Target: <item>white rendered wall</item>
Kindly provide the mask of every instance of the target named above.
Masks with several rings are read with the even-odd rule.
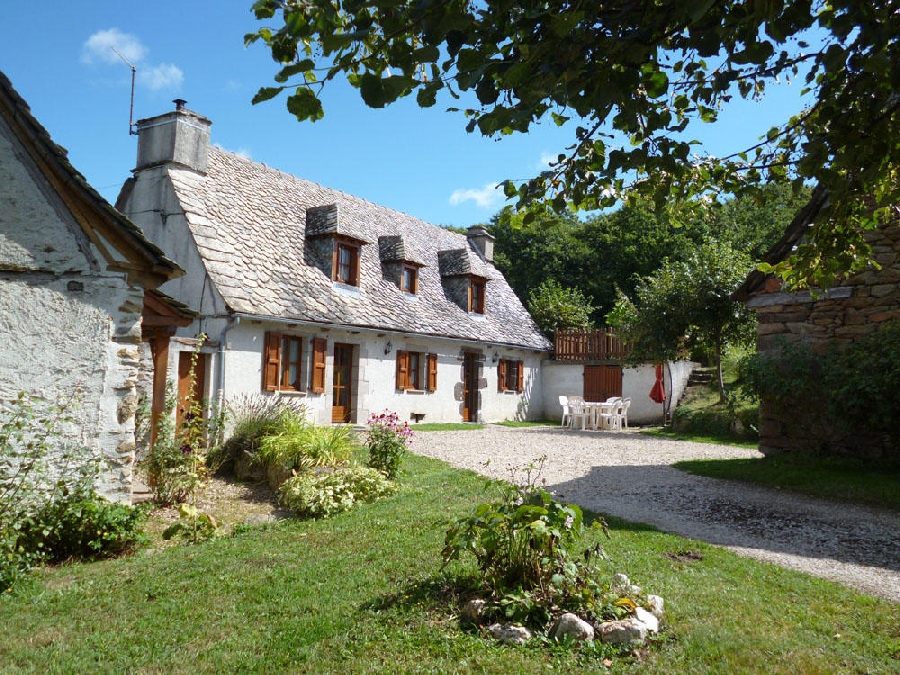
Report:
[[[648,396],[655,382],[655,365],[642,365],[637,367],[623,367],[622,397],[632,397],[628,416],[630,425],[639,424],[662,424],[664,419],[663,405],[655,402]],[[562,395],[584,395],[584,365],[547,360],[543,362],[543,400],[547,416],[552,419],[560,419],[562,411],[558,398]],[[673,390],[672,399],[677,402],[682,396],[693,364],[685,361],[676,361],[663,368],[666,392],[667,397]]]
[[[482,354],[479,393],[479,419],[485,422],[541,418],[543,402],[536,394],[540,389],[540,355],[521,350],[488,350],[484,347],[445,339],[308,327],[289,328],[282,325],[244,319],[226,333],[223,352],[214,345],[215,357],[212,380],[215,387],[219,357],[224,354],[224,401],[234,401],[241,395],[286,396],[301,399],[307,404],[310,419],[323,424],[331,423],[334,343],[353,345],[353,424],[364,424],[370,413],[379,413],[387,409],[398,413],[401,419],[414,424],[414,415],[424,415],[424,422],[458,422],[462,420],[462,396],[463,354],[468,351]],[[275,394],[262,391],[263,342],[266,329],[301,337],[303,352],[302,381],[308,390],[302,393],[282,392]],[[422,387],[425,382],[425,353],[438,354],[437,391],[405,391],[396,389],[396,359],[398,350],[413,351],[422,353]],[[494,351],[498,351],[501,358],[523,360],[525,369],[523,393],[497,391],[497,365],[492,359]],[[318,394],[309,390],[313,338],[326,338],[327,350],[325,393]],[[173,378],[177,357],[170,358],[170,373]],[[208,337],[215,341],[218,334],[211,330]],[[390,352],[385,354],[387,342],[391,343]]]

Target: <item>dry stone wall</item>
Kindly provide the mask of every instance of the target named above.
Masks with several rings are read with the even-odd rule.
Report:
[[[769,279],[763,292],[751,299],[748,305],[756,310],[758,321],[758,347],[760,352],[773,352],[784,342],[804,342],[823,355],[831,343],[856,341],[872,333],[887,322],[900,320],[900,222],[896,221],[867,235],[875,259],[882,269],[871,268],[853,276],[838,287],[816,297],[808,293],[782,293],[777,279]],[[774,453],[796,451],[811,451],[881,457],[881,439],[867,438],[863,429],[852,437],[837,430],[824,411],[804,411],[802,404],[792,408],[764,400],[760,407],[760,448],[763,452]]]

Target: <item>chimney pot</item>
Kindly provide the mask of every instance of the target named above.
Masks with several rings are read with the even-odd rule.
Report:
[[[184,109],[187,102],[185,99],[177,98],[172,101],[174,102],[176,106],[176,110],[180,111]]]

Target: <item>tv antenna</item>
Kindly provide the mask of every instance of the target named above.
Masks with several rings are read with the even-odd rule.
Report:
[[[135,79],[136,67],[126,59],[124,55],[114,46],[109,47],[131,68],[131,91],[129,117],[129,135],[135,135],[138,133],[134,130],[133,115],[134,101]]]

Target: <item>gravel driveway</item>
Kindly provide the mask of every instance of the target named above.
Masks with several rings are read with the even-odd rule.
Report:
[[[633,432],[584,432],[552,427],[513,428],[489,426],[480,431],[418,433],[411,448],[414,452],[498,478],[510,479],[511,471],[547,456],[541,476],[550,490],[563,499],[601,513],[655,526],[664,531],[727,547],[735,552],[821,577],[900,603],[900,513],[853,505],[838,504],[727,480],[692,476],[670,467],[676,461],[691,459],[758,457],[758,451],[735,447],[658,439]]]

